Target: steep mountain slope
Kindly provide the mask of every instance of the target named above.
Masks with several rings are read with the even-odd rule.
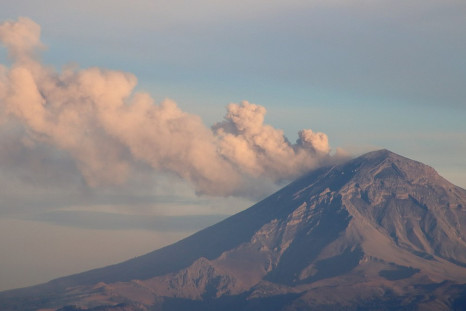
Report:
[[[90,308],[105,305],[98,310],[112,310],[116,308],[131,310],[307,310],[311,307],[315,309],[416,309],[466,309],[466,191],[453,185],[441,177],[430,167],[387,151],[382,150],[367,154],[346,163],[313,171],[248,209],[177,243],[123,263],[55,280],[40,286],[0,294],[0,302],[12,309],[21,300],[21,310],[34,309],[39,306],[55,309],[65,305],[76,305]]]

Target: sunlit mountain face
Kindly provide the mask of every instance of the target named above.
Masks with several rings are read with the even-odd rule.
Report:
[[[55,280],[39,286],[0,293],[2,310],[174,310],[396,310],[400,309],[439,310],[466,310],[466,190],[452,184],[440,176],[430,167],[385,150],[380,150],[366,154],[348,162],[312,171],[250,208],[172,245],[122,263]]]

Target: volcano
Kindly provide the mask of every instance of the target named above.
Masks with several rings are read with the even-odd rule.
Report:
[[[174,244],[122,263],[54,280],[42,285],[0,293],[1,310],[150,310],[174,311],[183,310],[287,310],[466,310],[466,190],[452,184],[437,174],[433,168],[385,150],[380,150],[366,154],[342,164],[321,168],[311,172],[246,210]]]

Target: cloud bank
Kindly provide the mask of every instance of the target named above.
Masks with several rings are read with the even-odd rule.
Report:
[[[13,163],[11,158],[26,151],[30,152],[29,162],[33,162],[35,150],[47,148],[51,152],[71,160],[88,186],[95,187],[126,183],[137,167],[151,168],[153,174],[160,172],[171,173],[189,182],[198,194],[226,196],[246,194],[250,182],[265,179],[274,182],[292,179],[328,160],[330,150],[327,135],[307,129],[299,132],[295,143],[288,142],[282,131],[264,123],[265,107],[246,102],[229,104],[224,120],[208,128],[198,116],[183,111],[170,99],[157,104],[149,94],[134,91],[137,81],[136,77],[129,73],[98,68],[81,69],[70,66],[59,71],[40,62],[38,52],[45,47],[40,40],[40,26],[28,18],[20,18],[16,21],[8,21],[0,24],[0,42],[8,49],[9,65],[0,65],[0,121],[1,137],[0,167]],[[10,153],[3,150],[19,150]]]

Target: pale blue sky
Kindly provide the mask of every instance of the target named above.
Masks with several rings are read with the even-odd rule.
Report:
[[[26,16],[42,26],[42,41],[49,47],[42,55],[45,63],[58,67],[71,62],[83,67],[95,66],[132,72],[139,78],[137,89],[147,91],[156,99],[173,98],[183,110],[199,115],[208,126],[222,120],[227,103],[246,100],[267,107],[266,122],[283,130],[290,141],[296,140],[298,129],[307,128],[326,133],[334,151],[338,146],[356,155],[374,149],[384,148],[431,165],[449,180],[466,189],[466,1],[453,1],[269,1],[261,0],[239,1],[125,1],[121,0],[67,1],[5,1],[1,1],[0,21]],[[39,224],[30,221],[36,213],[42,232],[66,232],[75,241],[86,243],[90,231],[86,223],[69,226],[66,218],[51,217],[53,224],[43,214],[57,209],[70,210],[70,217],[74,217],[77,207],[84,206],[87,213],[145,214],[152,205],[151,215],[165,215],[176,209],[176,215],[195,214],[231,214],[253,203],[248,199],[197,198],[189,187],[180,182],[157,180],[157,185],[139,191],[129,190],[122,194],[124,203],[116,204],[114,193],[101,192],[90,195],[85,190],[68,187],[65,191],[53,190],[60,195],[43,197],[9,194],[2,199],[1,214],[15,215],[15,210],[21,211],[21,223],[32,242],[37,240],[33,233]],[[109,251],[93,264],[79,265],[68,258],[71,264],[31,278],[31,263],[24,259],[21,264],[9,257],[5,261],[11,265],[0,270],[13,272],[4,276],[0,289],[24,285],[111,262]],[[112,257],[120,260],[151,249],[150,238],[157,239],[157,247],[189,233],[175,235],[155,231],[143,234],[145,247],[135,250],[127,240],[125,253]],[[98,231],[94,221],[91,234],[108,241],[120,240],[126,231],[122,228],[118,234],[109,234],[107,222]],[[49,249],[64,249],[72,256],[72,247],[58,240],[49,238]],[[53,260],[38,250],[30,253],[15,249],[23,257],[38,255],[44,263]],[[41,192],[40,185],[26,185],[25,189]],[[14,279],[15,270],[30,271]],[[13,245],[14,241],[3,238],[2,245]],[[168,195],[174,201],[170,204],[160,198]],[[3,48],[0,53],[3,64],[7,62]],[[17,228],[8,223],[3,228]],[[42,269],[37,262],[33,269]]]

